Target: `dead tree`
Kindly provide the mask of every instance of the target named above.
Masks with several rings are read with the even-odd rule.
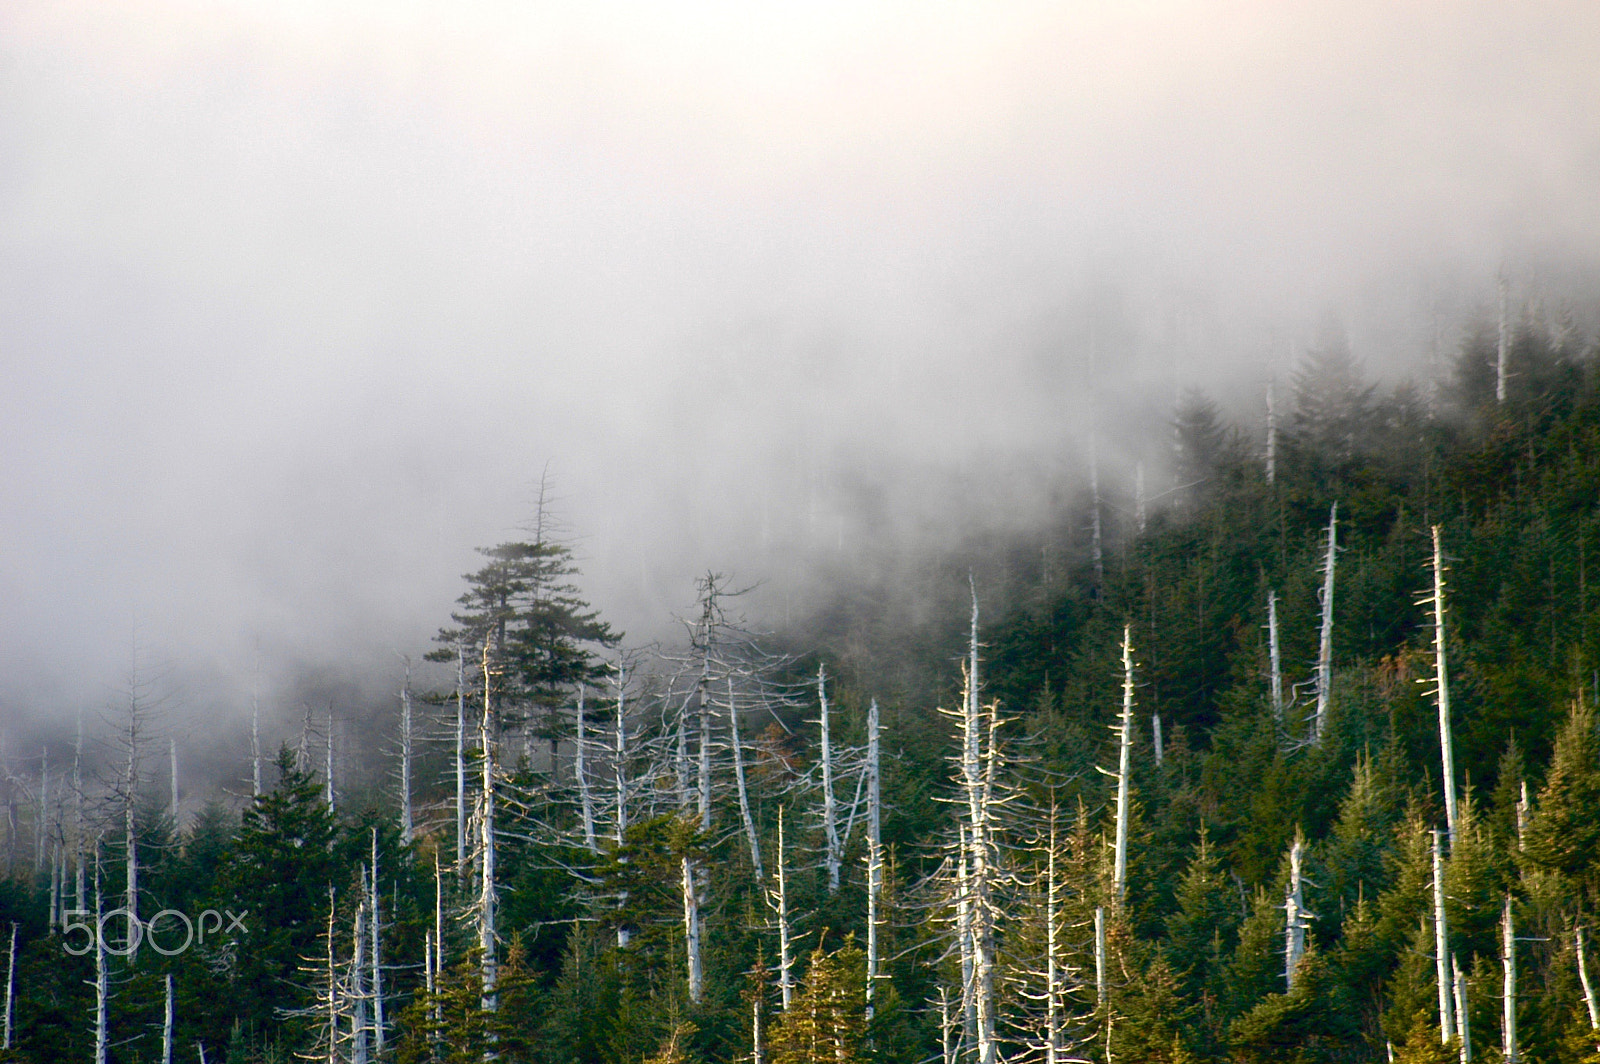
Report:
[[[1440,545],[1440,527],[1434,524],[1431,528],[1432,540],[1432,591],[1417,604],[1430,606],[1433,619],[1434,674],[1431,679],[1433,695],[1437,704],[1442,763],[1442,780],[1444,791],[1448,839],[1453,854],[1456,841],[1458,819],[1445,637],[1444,569]]]
[[[1452,980],[1449,973],[1449,952],[1440,834],[1436,828],[1432,833],[1432,889],[1434,909],[1436,979],[1438,994],[1438,1013],[1441,1041],[1447,1043],[1454,1037]]]
[[[1320,743],[1327,726],[1332,684],[1332,647],[1335,574],[1337,555],[1337,503],[1331,505],[1326,540],[1326,551],[1322,568],[1324,580],[1320,593],[1321,607],[1321,620],[1317,666],[1315,682],[1316,698],[1315,712],[1310,738],[1314,745]]]
[[[1507,1064],[1515,1064],[1521,1059],[1518,1040],[1516,1006],[1517,990],[1517,968],[1516,943],[1512,896],[1508,893],[1504,896],[1502,923],[1502,956],[1503,968],[1502,1009],[1503,1057]]]

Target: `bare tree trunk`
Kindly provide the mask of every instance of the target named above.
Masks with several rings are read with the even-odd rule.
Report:
[[[991,800],[994,772],[996,712],[990,719],[989,758],[982,756],[984,721],[979,704],[978,647],[978,605],[974,585],[969,643],[969,662],[962,720],[962,778],[967,801],[968,820],[962,864],[967,870],[967,887],[973,983],[970,993],[974,1021],[978,1064],[994,1064],[996,1056],[994,974],[996,961],[991,876]]]
[[[577,702],[574,771],[580,799],[581,814],[585,845],[591,854],[598,854],[595,827],[594,806],[586,769],[586,750],[587,746],[585,712],[586,685],[580,682]]]
[[[867,727],[868,829],[867,879],[866,980],[865,993],[867,1022],[874,1018],[875,987],[878,976],[878,935],[879,903],[883,874],[881,844],[881,786],[879,766],[879,707],[873,698],[869,704]]]
[[[701,928],[695,862],[686,854],[682,859],[682,881],[688,990],[689,998],[692,1003],[699,1004],[703,993],[703,973],[701,955]]]
[[[1439,1024],[1442,1042],[1448,1043],[1454,1035],[1452,982],[1449,972],[1449,950],[1443,882],[1443,868],[1439,832],[1435,829],[1432,833],[1432,888],[1434,908],[1436,979],[1438,991]]]
[[[1503,978],[1503,1055],[1507,1064],[1516,1064],[1520,1059],[1517,1030],[1516,1002],[1517,992],[1517,965],[1512,897],[1508,893],[1504,900],[1502,927]]]
[[[1434,654],[1435,662],[1434,693],[1436,697],[1442,760],[1442,779],[1445,801],[1448,836],[1452,854],[1455,848],[1457,829],[1457,795],[1455,783],[1448,677],[1446,662],[1445,635],[1444,571],[1440,546],[1440,527],[1434,524],[1431,528],[1432,538],[1432,567],[1433,583],[1431,596],[1424,601],[1432,605],[1434,628]]]
[[[1060,885],[1057,870],[1058,833],[1056,807],[1052,799],[1049,827],[1049,848],[1047,856],[1046,900],[1046,999],[1045,1064],[1059,1064],[1064,1047],[1063,1040],[1064,1003],[1063,996],[1063,967],[1060,956]]]
[[[1600,1031],[1600,1002],[1597,997],[1587,971],[1584,940],[1584,930],[1581,925],[1576,928],[1575,948],[1579,974],[1592,1030]]]
[[[1298,829],[1290,853],[1291,872],[1286,899],[1286,952],[1285,971],[1286,987],[1289,992],[1293,991],[1299,966],[1305,951],[1305,939],[1308,926],[1306,920],[1311,914],[1304,908],[1302,866],[1304,841]]]
[[[34,851],[34,867],[36,877],[42,870],[48,834],[50,778],[48,746],[42,747],[40,789],[37,803],[36,836]]]
[[[458,669],[456,695],[455,743],[454,754],[455,780],[456,854],[456,868],[464,870],[466,865],[466,768],[465,764],[466,716],[464,703],[466,682],[464,644],[456,643]]]
[[[14,1017],[17,924],[13,921],[10,936],[4,1009],[3,1038],[0,1042],[0,1049],[10,1050],[12,1046],[12,1037]]]
[[[380,892],[379,883],[379,860],[377,830],[373,827],[371,839],[371,874],[369,900],[371,916],[370,925],[370,977],[369,981],[373,1003],[372,1022],[374,1051],[379,1059],[383,1058],[386,1047],[386,1038],[382,976]]]
[[[778,919],[779,943],[779,976],[780,998],[783,1010],[787,1011],[791,1004],[794,984],[792,970],[793,962],[789,929],[786,880],[784,829],[784,810],[779,808],[776,868],[777,890],[774,900]]]
[[[125,882],[124,907],[129,914],[130,940],[133,933],[132,929],[138,919],[138,892],[139,870],[135,807],[139,778],[139,744],[143,713],[136,693],[130,696],[127,739],[128,749],[122,784],[125,854]],[[137,684],[136,678],[131,682]]]
[[[433,968],[436,980],[442,975],[444,966],[444,926],[442,906],[442,874],[436,850],[435,855],[435,892],[433,946],[434,951]],[[440,1023],[442,1016],[442,1003],[435,997],[432,1007],[433,1018],[436,1025]]]
[[[173,1064],[174,1010],[173,981],[171,974],[166,974],[165,979],[165,992],[162,1049],[162,1064]]]
[[[1108,1004],[1107,961],[1106,948],[1105,915],[1104,906],[1097,906],[1095,910],[1094,925],[1094,949],[1095,959],[1097,1004],[1101,1010],[1105,1010]]]
[[[614,778],[615,830],[614,839],[619,855],[624,844],[628,822],[627,743],[625,690],[627,679],[625,666],[619,664],[617,671],[617,686]],[[617,931],[617,944],[619,948],[626,948],[630,940],[630,929],[619,925]],[[617,899],[619,909],[626,904],[627,899],[625,894]],[[619,856],[619,860],[626,860],[626,856]]]
[[[84,795],[82,778],[83,719],[81,709],[77,713],[74,747],[73,781],[74,825],[75,910],[79,912],[85,912],[87,905],[85,854],[86,830],[84,812]]]
[[[1119,905],[1125,896],[1126,888],[1128,824],[1129,818],[1132,731],[1134,726],[1134,667],[1131,642],[1131,626],[1125,625],[1122,647],[1123,677],[1123,702],[1119,731],[1119,764],[1117,782],[1113,878],[1114,898]]]
[[[354,1006],[351,1016],[352,1064],[367,1064],[370,1053],[367,970],[367,952],[366,948],[369,886],[366,866],[362,865],[361,872],[361,889],[354,919],[351,976],[351,996]]]
[[[958,1053],[958,1045],[955,1038],[955,1022],[951,1014],[948,990],[941,984],[939,991],[941,1050],[942,1064],[956,1064]]]
[[[480,740],[483,756],[480,829],[480,890],[478,904],[478,924],[482,991],[481,1006],[485,1011],[497,1011],[498,941],[496,922],[497,911],[496,865],[496,802],[494,712],[492,669],[493,644],[486,639],[483,654],[484,710],[480,727]]]
[[[1164,749],[1161,717],[1158,713],[1152,715],[1152,738],[1155,765],[1159,768],[1164,764]]]
[[[100,930],[103,919],[103,907],[100,880],[99,857],[97,847],[94,875],[95,924],[94,928],[95,986],[94,1064],[107,1064],[109,1043],[108,1030],[108,1009],[109,987],[105,943]]]
[[[326,803],[331,813],[336,809],[335,771],[335,740],[334,733],[335,719],[331,702],[328,708],[326,746],[326,774],[325,778],[326,788]]]
[[[335,926],[336,912],[334,887],[329,886],[329,911],[327,927],[325,966],[325,985],[327,989],[326,1048],[326,1064],[338,1064],[338,1054],[340,1006],[335,951]]]
[[[830,894],[838,891],[841,882],[842,850],[837,824],[837,804],[833,786],[834,780],[830,725],[830,713],[826,690],[825,668],[819,664],[817,683],[820,712],[820,751],[823,792],[823,816],[826,845],[825,860]]]
[[[405,668],[403,685],[400,693],[402,708],[401,731],[401,776],[400,785],[401,815],[400,832],[402,845],[410,845],[414,832],[414,822],[412,798],[413,718],[413,703],[410,688],[410,658],[404,658]]]
[[[1271,704],[1275,725],[1281,729],[1284,719],[1284,706],[1279,627],[1277,612],[1277,598],[1275,590],[1269,590],[1268,605],[1268,620]]]
[[[1323,570],[1324,581],[1320,596],[1322,609],[1316,682],[1316,705],[1311,737],[1313,744],[1319,744],[1326,728],[1331,694],[1332,672],[1331,660],[1332,656],[1333,615],[1337,547],[1337,501],[1331,505]]]
[[[764,874],[757,830],[750,807],[738,720],[739,715],[735,701],[734,683],[731,674],[728,679],[730,735],[734,762],[737,797],[755,879],[758,884],[764,879]]]
[[[764,1064],[765,1060],[762,1026],[762,1005],[761,994],[759,990],[752,999],[752,1041],[751,1064]]]

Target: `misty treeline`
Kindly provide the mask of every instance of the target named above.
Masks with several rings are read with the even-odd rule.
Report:
[[[178,800],[179,742],[159,733],[156,692],[136,680],[90,739],[33,754],[5,751],[6,878],[0,885],[6,1059],[42,1061],[292,1061],[806,1062],[1600,1060],[1595,914],[1600,913],[1600,607],[1587,575],[1600,551],[1600,359],[1570,331],[1506,320],[1469,333],[1440,384],[1377,386],[1336,338],[1312,349],[1248,424],[1231,424],[1204,394],[1185,393],[1171,418],[1171,461],[1119,494],[1093,486],[1052,535],[929,564],[940,604],[896,616],[897,596],[849,589],[805,624],[767,635],[742,617],[740,585],[714,572],[701,577],[676,646],[630,647],[582,596],[571,549],[540,534],[487,549],[435,643],[406,659],[367,788],[346,786],[331,723],[309,709],[297,733],[269,743],[257,710],[235,800],[186,810]]]

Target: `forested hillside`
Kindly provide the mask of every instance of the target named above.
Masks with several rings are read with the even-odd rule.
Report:
[[[239,754],[241,798],[187,813],[168,788],[167,747],[148,740],[151,705],[134,686],[109,744],[61,747],[6,764],[6,877],[0,884],[0,945],[8,941],[4,1061],[284,1061],[799,1062],[1600,1060],[1600,735],[1600,598],[1588,586],[1600,549],[1600,362],[1587,340],[1529,325],[1469,332],[1447,381],[1373,384],[1340,341],[1315,347],[1276,389],[1271,420],[1232,425],[1205,394],[1185,393],[1170,424],[1170,459],[1135,485],[1081,497],[1053,536],[967,547],[919,568],[916,593],[888,577],[844,588],[817,614],[775,633],[743,614],[739,583],[706,573],[679,646],[634,649],[583,596],[572,550],[540,535],[488,548],[432,646],[411,648],[454,682],[406,687],[387,717],[382,787],[345,790],[314,720],[282,746],[262,734]]]

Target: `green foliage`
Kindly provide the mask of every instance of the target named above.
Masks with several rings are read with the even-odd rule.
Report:
[[[809,967],[791,1006],[774,1023],[767,1043],[771,1064],[851,1064],[857,1056],[865,1029],[864,954],[850,941],[844,946],[830,953],[819,946],[811,955]]]

